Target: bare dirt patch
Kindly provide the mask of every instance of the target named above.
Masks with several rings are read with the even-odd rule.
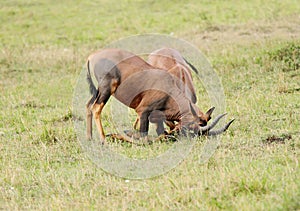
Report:
[[[263,143],[266,144],[282,144],[286,143],[287,140],[291,140],[292,139],[292,135],[288,134],[283,134],[279,136],[275,135],[271,135],[267,137],[268,138],[262,140]]]

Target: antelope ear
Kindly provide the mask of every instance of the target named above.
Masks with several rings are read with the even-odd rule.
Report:
[[[215,108],[216,107],[213,107],[211,108],[207,111],[205,115],[207,119],[208,122],[211,118],[211,115]]]
[[[193,116],[198,116],[191,103],[189,103],[191,112],[192,112]]]

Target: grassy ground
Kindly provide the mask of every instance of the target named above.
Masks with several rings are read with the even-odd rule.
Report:
[[[215,210],[219,209],[236,210],[300,210],[300,191],[299,164],[300,142],[300,82],[300,28],[300,4],[296,1],[239,1],[201,1],[142,1],[36,1],[5,0],[0,2],[0,46],[0,91],[0,209],[108,209],[112,210],[139,209]],[[227,133],[223,135],[221,144],[208,162],[202,165],[197,162],[201,145],[200,141],[188,158],[175,169],[166,174],[149,180],[129,181],[107,174],[93,164],[85,154],[76,138],[72,122],[72,96],[76,81],[88,54],[117,39],[134,34],[154,32],[168,34],[188,40],[199,48],[208,57],[222,81],[226,97],[227,111],[236,121]],[[132,148],[126,144],[118,147],[130,154]]]

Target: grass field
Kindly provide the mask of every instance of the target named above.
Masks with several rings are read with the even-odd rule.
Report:
[[[106,0],[98,1],[2,0],[0,4],[0,91],[0,209],[6,210],[43,209],[67,210],[71,209],[78,210],[90,209],[99,210],[163,210],[167,209],[178,210],[300,210],[300,204],[300,132],[300,3],[294,0],[280,1],[273,0],[263,1],[175,1],[127,1]],[[162,33],[187,40],[201,50],[209,59],[222,82],[226,98],[227,111],[230,118],[234,117],[236,121],[222,137],[221,143],[213,156],[205,165],[198,162],[199,150],[204,139],[197,144],[187,159],[174,169],[164,175],[146,180],[127,180],[105,173],[90,160],[77,141],[73,125],[72,99],[78,76],[88,55],[95,50],[100,49],[111,42],[124,37],[144,33]],[[129,145],[117,145],[116,148],[129,154],[136,149]],[[206,109],[210,106],[209,102],[199,100],[198,105]],[[143,150],[152,150],[165,143],[158,143],[153,146],[145,146]]]

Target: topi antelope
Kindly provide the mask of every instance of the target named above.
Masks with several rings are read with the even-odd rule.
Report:
[[[227,123],[223,128],[215,131],[210,131],[224,115],[220,115],[213,121],[211,125],[202,127],[198,125],[199,117],[195,111],[196,105],[192,103],[178,87],[174,77],[166,71],[152,66],[136,55],[127,51],[119,49],[105,49],[89,56],[87,62],[87,79],[92,97],[87,103],[87,138],[92,139],[92,115],[94,117],[101,141],[104,142],[105,136],[101,120],[101,112],[111,95],[124,104],[129,107],[135,109],[139,117],[140,121],[139,131],[141,136],[147,136],[149,128],[149,121],[159,124],[157,131],[158,135],[163,134],[163,121],[177,121],[179,130],[185,129],[191,131],[195,134],[200,135],[204,133],[211,135],[219,134],[226,130],[232,122]],[[94,85],[91,76],[91,71],[98,82],[97,87]]]
[[[190,68],[198,74],[198,70],[191,64],[175,49],[169,48],[164,47],[153,52],[148,56],[147,62],[151,65],[157,68],[167,70],[171,74],[178,78],[181,83],[177,84],[177,85],[191,102],[195,104],[197,100],[196,92],[193,84],[192,73]],[[196,111],[199,118],[199,126],[206,126],[208,121],[211,119],[211,115],[214,109],[214,107],[208,110],[205,114],[196,106]],[[174,122],[167,121],[166,124],[170,127],[171,131],[175,126]]]

